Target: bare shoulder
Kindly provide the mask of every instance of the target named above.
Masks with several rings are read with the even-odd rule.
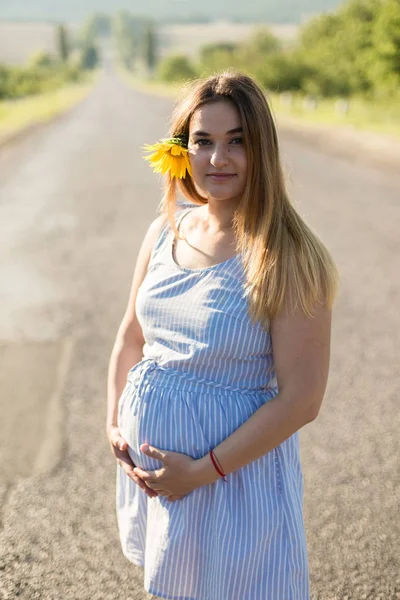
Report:
[[[152,221],[149,226],[148,231],[157,236],[161,231],[161,230],[166,224],[168,220],[167,216],[163,214],[161,214]]]
[[[136,299],[139,288],[145,277],[153,248],[163,228],[167,222],[167,216],[160,215],[150,223],[139,250],[137,257],[128,301],[124,316],[120,327],[120,331],[127,343],[144,344],[144,337],[137,319],[136,312]]]
[[[145,235],[142,245],[141,251],[144,250],[146,254],[150,257],[151,252],[163,228],[167,222],[167,217],[164,215],[160,215],[151,222]]]
[[[140,283],[144,276],[147,269],[151,254],[155,244],[163,228],[167,221],[167,217],[164,215],[160,215],[150,223],[140,247],[137,258],[135,272],[137,281],[138,278]]]

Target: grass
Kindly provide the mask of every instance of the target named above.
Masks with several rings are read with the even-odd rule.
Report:
[[[356,129],[390,136],[400,140],[400,103],[394,100],[388,101],[374,101],[359,97],[354,97],[349,100],[349,109],[347,114],[341,114],[337,109],[338,100],[323,98],[318,101],[315,109],[311,110],[304,107],[304,95],[292,94],[292,101],[289,106],[281,95],[274,93],[268,93],[275,113],[278,117],[295,119],[300,122],[311,124],[324,124],[332,126],[351,127]]]
[[[98,76],[99,72],[93,72],[84,83],[67,85],[53,91],[23,98],[24,99],[0,101],[0,141],[12,137],[24,129],[33,124],[43,123],[64,112],[78,103],[90,92]]]

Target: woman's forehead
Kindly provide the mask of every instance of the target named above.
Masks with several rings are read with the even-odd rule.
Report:
[[[241,127],[241,120],[239,112],[235,105],[231,102],[227,100],[220,100],[222,101],[211,102],[200,107],[193,113],[189,125],[190,132],[193,133],[198,130],[209,133],[218,132],[225,132],[236,128]]]

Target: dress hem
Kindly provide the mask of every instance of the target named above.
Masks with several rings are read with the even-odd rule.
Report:
[[[146,587],[144,588],[147,593],[151,594],[156,597],[162,598],[168,600],[197,600],[196,598],[192,597],[185,596],[167,595],[160,592],[155,591],[151,588],[147,589]]]
[[[123,552],[123,554],[127,560],[134,564],[136,566],[144,568],[144,562],[137,558],[125,552]]]

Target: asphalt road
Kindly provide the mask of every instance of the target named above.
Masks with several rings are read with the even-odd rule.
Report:
[[[129,563],[120,551],[115,514],[115,466],[105,434],[107,365],[114,338],[127,301],[137,250],[160,199],[160,182],[142,159],[141,145],[154,142],[166,133],[171,101],[128,89],[108,72],[81,106],[49,125],[0,149],[0,382],[1,386],[0,461],[1,526],[0,531],[0,598],[76,600],[143,600],[142,571]],[[346,154],[330,153],[323,143],[312,144],[281,129],[282,152],[292,195],[299,209],[331,249],[341,273],[341,290],[334,312],[331,369],[327,393],[318,419],[301,430],[301,447],[305,484],[305,514],[313,600],[391,600],[400,597],[399,538],[399,408],[400,283],[398,275],[400,175]]]

